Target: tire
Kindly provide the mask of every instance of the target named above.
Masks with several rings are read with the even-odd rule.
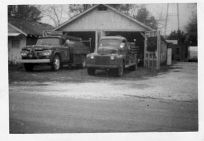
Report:
[[[95,75],[95,69],[93,68],[87,68],[87,71],[88,75]]]
[[[34,65],[35,64],[24,64],[24,66],[25,70],[29,72],[29,71],[33,71]]]
[[[57,55],[55,55],[52,63],[52,70],[57,71],[61,68],[61,61],[59,56]]]

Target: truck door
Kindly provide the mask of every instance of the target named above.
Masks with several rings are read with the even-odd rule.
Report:
[[[144,67],[151,69],[154,69],[159,70],[160,68],[160,48],[161,42],[160,44],[161,40],[160,33],[159,31],[147,31],[149,32],[145,32],[145,36],[144,51]]]

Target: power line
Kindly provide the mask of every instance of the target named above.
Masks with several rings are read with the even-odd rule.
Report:
[[[177,5],[176,10],[177,11],[174,15],[173,13],[169,14],[169,9],[170,5],[168,2],[167,7],[166,15],[165,22],[165,28],[164,32],[165,38],[167,33],[168,20],[169,16],[176,16],[177,18],[177,30],[180,30],[180,23],[179,10],[179,5],[177,2],[176,7]]]

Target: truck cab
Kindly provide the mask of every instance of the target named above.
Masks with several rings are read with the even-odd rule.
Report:
[[[119,36],[105,36],[100,39],[99,46],[97,50],[93,53],[87,55],[86,63],[87,69],[87,71],[89,75],[93,75],[95,74],[95,70],[100,69],[108,70],[109,71],[114,73],[112,74],[115,74],[119,76],[122,76],[125,68],[131,67],[134,69],[136,68],[137,64],[136,54],[131,51],[131,47],[129,43],[125,37]]]

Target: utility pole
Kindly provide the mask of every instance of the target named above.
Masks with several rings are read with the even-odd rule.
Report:
[[[177,31],[178,35],[177,33],[178,37],[177,36],[178,39],[178,43],[179,45],[180,32],[180,28],[179,15],[179,4],[177,2],[177,16],[178,30]]]
[[[177,2],[177,15],[178,27],[178,31],[180,28],[179,15],[179,4]]]
[[[167,25],[168,19],[169,7],[169,3],[167,3],[167,9],[166,14],[165,25],[165,29],[164,34],[166,38]]]

